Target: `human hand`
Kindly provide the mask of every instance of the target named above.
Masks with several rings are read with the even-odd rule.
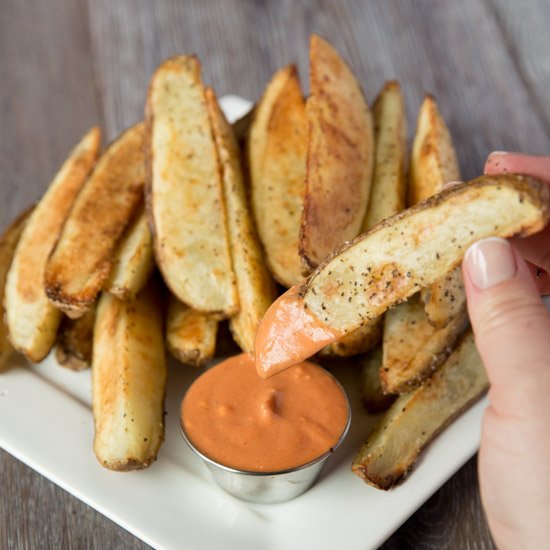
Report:
[[[499,548],[546,548],[550,542],[550,315],[541,300],[540,293],[550,293],[550,225],[544,231],[530,238],[506,240],[497,238],[483,239],[469,248],[462,264],[469,311],[478,349],[483,360],[491,385],[488,396],[490,404],[484,415],[478,465],[481,497],[493,537]],[[529,174],[550,182],[550,157],[533,157],[519,154],[493,153],[488,159],[484,169],[487,174],[508,172]]]

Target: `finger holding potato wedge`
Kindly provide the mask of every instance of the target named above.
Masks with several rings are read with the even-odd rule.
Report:
[[[107,280],[104,285],[104,289],[123,300],[133,299],[145,285],[155,265],[154,261],[153,242],[144,209],[142,206],[138,213],[128,227],[120,241],[113,255],[111,271]]]
[[[402,211],[405,207],[405,168],[407,156],[406,130],[406,117],[404,100],[399,83],[394,80],[386,83],[375,102],[373,108],[375,135],[375,160],[371,196],[363,224],[363,232],[381,221]],[[336,342],[326,347],[321,353],[328,355],[353,355],[369,351],[379,342],[382,335],[383,318],[375,318],[367,321],[362,327],[346,335]]]
[[[305,270],[309,272],[318,265],[320,261],[348,240],[353,239],[360,232],[369,201],[373,168],[374,148],[373,124],[371,112],[358,82],[351,69],[328,42],[316,35],[312,35],[310,42],[310,95],[305,103],[308,126],[308,140],[305,199],[300,232],[300,250]]]
[[[244,186],[240,162],[240,151],[231,127],[219,107],[214,91],[208,87],[206,94],[209,113],[221,169],[227,217],[231,256],[238,290],[239,310],[230,317],[229,323],[232,334],[242,350],[249,353],[253,352],[255,335],[259,323],[276,296],[274,283],[264,261],[262,251],[253,224]]]
[[[150,465],[155,459],[164,437],[164,399],[167,371],[164,344],[161,297],[154,277],[134,300],[122,301],[107,292],[103,292],[99,300],[94,328],[92,374],[93,411],[95,428],[94,451],[99,462],[108,469],[124,471],[144,468]]]
[[[64,223],[55,246],[47,263],[44,279],[47,295],[51,302],[69,316],[75,318],[84,314],[93,304],[110,272],[112,264],[112,256],[120,239],[142,200],[145,172],[143,148],[144,140],[144,123],[138,123],[124,132],[105,150],[75,201]]]
[[[234,314],[239,308],[237,287],[232,265],[224,200],[222,177],[208,111],[205,88],[202,82],[200,64],[196,56],[177,56],[167,60],[158,67],[150,82],[146,111],[147,130],[149,153],[149,178],[147,188],[147,209],[153,232],[156,261],[169,288],[178,299],[195,309],[227,316]]]
[[[92,128],[72,151],[53,180],[48,189],[31,214],[20,237],[7,278],[5,293],[6,316],[10,339],[14,347],[33,362],[41,361],[48,353],[53,346],[62,314],[49,300],[44,287],[44,277],[48,270],[48,260],[67,216],[94,166],[100,151],[100,132],[98,128]]]
[[[411,205],[441,191],[445,183],[460,180],[460,173],[455,150],[449,130],[433,96],[426,95],[419,112],[416,131],[412,147],[409,188],[409,199]],[[461,271],[458,266],[439,280],[422,291],[422,299],[428,319],[435,326],[442,328],[455,317],[465,312],[466,301]]]
[[[381,489],[387,490],[400,482],[411,470],[421,452],[442,429],[468,406],[479,398],[488,389],[488,382],[481,359],[476,349],[473,336],[470,332],[463,337],[455,350],[440,370],[421,386],[415,390],[399,397],[384,415],[378,427],[370,436],[353,461],[352,471],[367,483]]]
[[[214,314],[199,312],[190,308],[171,295],[168,305],[166,328],[166,342],[169,351],[177,360],[185,364],[197,367],[203,366],[214,357],[216,346],[216,339],[219,321]]]
[[[256,107],[247,145],[247,156],[250,172],[252,204],[256,225],[266,256],[267,263],[276,280],[288,288],[302,281],[302,267],[299,251],[299,236],[305,189],[307,138],[307,126],[305,104],[296,67],[290,65],[277,71],[267,86],[261,100]]]

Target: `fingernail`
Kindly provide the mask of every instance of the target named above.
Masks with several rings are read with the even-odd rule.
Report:
[[[508,241],[502,238],[496,237],[491,237],[479,241],[471,246],[467,251],[464,259],[468,273],[473,283],[480,289],[486,289],[513,278],[516,274],[517,268],[512,248]]]
[[[494,151],[490,153],[487,158],[487,163],[490,163],[497,158],[501,157],[508,154],[508,152],[504,151]]]
[[[444,190],[454,186],[459,185],[463,183],[463,181],[459,180],[453,180],[455,181],[450,181],[444,184],[442,189]]]

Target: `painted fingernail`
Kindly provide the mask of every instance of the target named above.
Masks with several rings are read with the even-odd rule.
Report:
[[[455,180],[457,181],[450,181],[444,184],[442,189],[444,190],[454,186],[459,185],[463,183],[463,181],[459,180]]]
[[[508,241],[502,238],[496,237],[490,237],[479,241],[471,246],[467,251],[464,259],[468,273],[473,283],[480,289],[486,289],[513,278],[516,274],[517,268],[512,248]]]

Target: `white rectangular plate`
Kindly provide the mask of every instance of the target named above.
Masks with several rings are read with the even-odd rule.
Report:
[[[348,367],[335,372],[344,385],[353,404],[353,421],[348,437],[328,465],[317,484],[308,492],[293,501],[277,505],[252,505],[231,497],[213,484],[205,467],[186,446],[179,432],[179,406],[183,394],[199,372],[173,363],[170,367],[166,405],[166,438],[155,464],[143,471],[118,473],[103,469],[96,460],[92,450],[93,430],[90,371],[75,373],[59,367],[51,355],[38,366],[30,366],[22,359],[14,356],[0,376],[0,446],[60,486],[156,548],[177,549],[210,549],[301,550],[305,548],[325,549],[344,548],[348,550],[376,548],[477,451],[479,445],[481,420],[486,400],[479,402],[458,419],[433,442],[412,474],[404,484],[389,492],[379,491],[362,483],[350,470],[352,458],[378,419],[365,414],[360,404],[355,375]],[[247,112],[251,103],[235,96],[225,96],[221,103],[230,120],[235,120]]]

